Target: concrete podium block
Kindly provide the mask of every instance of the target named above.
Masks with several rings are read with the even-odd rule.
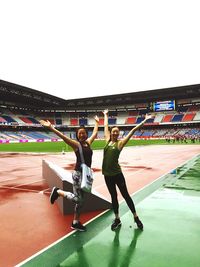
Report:
[[[54,186],[55,186],[65,191],[73,192],[73,186],[72,173],[68,171],[67,171],[53,163],[43,159],[42,164],[42,173],[43,177],[47,182],[51,190]],[[84,192],[84,203],[82,208],[82,212],[86,212],[98,210],[102,210],[111,209],[111,202],[109,201],[103,196],[94,190],[92,188],[92,192],[88,193]],[[66,198],[60,197],[55,201],[58,205],[60,210],[63,215],[70,214],[74,213],[74,210],[75,204],[73,203],[69,200]]]

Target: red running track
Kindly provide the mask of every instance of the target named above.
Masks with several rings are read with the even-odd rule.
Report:
[[[62,216],[57,206],[49,204],[49,193],[48,186],[42,178],[42,159],[48,160],[68,170],[72,170],[74,165],[75,159],[74,153],[68,153],[64,155],[58,154],[29,154],[1,153],[0,162],[0,212],[1,216],[0,225],[1,238],[0,247],[0,252],[1,266],[7,267],[11,267],[22,261],[64,236],[71,231],[70,226],[73,215]],[[188,145],[158,146],[150,146],[132,147],[124,148],[120,156],[120,161],[130,194],[138,190],[164,174],[170,171],[200,153],[200,145]],[[95,171],[94,189],[110,200],[110,197],[106,187],[101,173],[102,151],[94,151],[93,164],[92,166]],[[82,214],[82,222],[85,223],[96,215],[100,213],[100,211]],[[122,200],[120,193],[118,199]]]

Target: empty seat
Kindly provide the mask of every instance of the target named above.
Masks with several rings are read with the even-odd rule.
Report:
[[[193,119],[195,121],[200,121],[200,112],[197,112]]]
[[[80,118],[79,121],[79,125],[88,125],[88,120],[85,118]]]
[[[171,122],[172,117],[173,119],[173,114],[167,114],[169,115],[165,115],[162,121],[163,122]]]
[[[116,125],[116,118],[108,118],[108,124],[111,125]]]
[[[178,114],[174,115],[174,116],[171,121],[174,122],[178,122],[182,121],[182,119],[184,115],[185,114]]]
[[[182,120],[183,122],[186,121],[192,121],[194,117],[196,114],[197,113],[187,113],[189,114],[185,114]]]
[[[104,125],[104,118],[99,118],[99,125]]]
[[[70,125],[75,126],[79,125],[78,124],[78,119],[76,118],[72,118],[74,119],[70,119]]]
[[[7,123],[17,122],[13,119],[13,118],[9,116],[4,115],[1,117],[7,121]]]
[[[33,124],[33,122],[27,117],[19,117],[21,121],[22,120],[24,123],[29,124]]]
[[[136,122],[136,117],[129,117],[128,119],[127,117],[126,124],[135,124]]]

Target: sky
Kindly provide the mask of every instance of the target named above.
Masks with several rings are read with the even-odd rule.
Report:
[[[136,0],[129,1],[91,0],[72,1],[64,0],[4,0],[0,0],[0,8],[1,12],[0,21],[1,38],[0,45],[0,79],[18,84],[66,99],[70,99],[117,94],[181,86],[200,83],[199,65],[200,61],[200,44],[199,33],[200,21],[198,0]]]

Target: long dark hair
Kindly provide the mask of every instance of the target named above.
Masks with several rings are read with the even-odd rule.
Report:
[[[76,139],[79,140],[78,137],[78,131],[82,129],[85,130],[87,136],[88,138],[88,131],[83,124],[81,127],[80,125],[80,127],[76,129]]]
[[[108,142],[112,141],[111,140],[111,132],[113,128],[118,128],[120,130],[118,126],[114,125],[116,126],[112,126],[108,127],[108,129],[110,133],[110,138]]]

